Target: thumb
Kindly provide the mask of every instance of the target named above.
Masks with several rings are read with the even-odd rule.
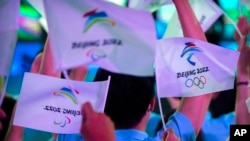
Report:
[[[89,118],[95,114],[95,112],[91,104],[89,103],[91,102],[87,102],[83,104],[82,109],[81,111],[83,115],[83,119],[84,121]]]

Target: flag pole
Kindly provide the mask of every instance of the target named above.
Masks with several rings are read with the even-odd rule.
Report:
[[[165,123],[163,112],[161,103],[160,98],[158,95],[158,103],[161,117],[161,119],[163,126],[164,131],[166,131],[167,130],[166,125],[166,121]]]

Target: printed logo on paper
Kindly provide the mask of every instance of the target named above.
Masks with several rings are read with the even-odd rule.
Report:
[[[59,90],[54,92],[53,95],[56,96],[61,96],[67,98],[73,102],[73,103],[78,105],[78,102],[76,97],[75,94],[79,94],[79,91],[75,90],[74,91],[73,93],[72,90],[70,88],[64,87]]]
[[[44,110],[56,113],[59,113],[65,115],[63,116],[59,119],[54,120],[53,123],[55,125],[63,128],[64,127],[72,122],[72,120],[69,115],[74,116],[80,116],[81,114],[79,110],[74,109],[70,109],[59,106],[59,107],[49,105],[45,105]],[[78,100],[77,102],[76,93],[78,96],[79,92],[79,91],[74,89],[74,93],[70,88],[64,87],[61,88],[61,89],[54,92],[53,93],[54,96],[58,96],[63,97],[69,100],[73,103],[77,105],[78,105]]]
[[[68,124],[72,123],[71,122],[71,119],[68,117],[66,115],[64,120],[59,122],[55,120],[54,123],[54,124],[59,126],[63,128],[64,127]]]
[[[93,48],[91,49],[86,52],[86,56],[91,58],[92,61],[97,61],[106,57],[107,56],[106,53],[100,50]]]
[[[188,42],[184,44],[187,46],[183,49],[183,50],[181,54],[182,59],[183,58],[185,57],[188,63],[192,65],[193,66],[197,65],[196,64],[196,62],[192,61],[192,59],[193,55],[194,55],[199,52],[202,52],[202,50],[193,43],[192,42]]]
[[[194,77],[193,79],[191,78],[186,79],[185,84],[186,87],[192,89],[192,90],[203,89],[205,87],[206,81],[206,77],[204,76],[196,77],[198,76]]]
[[[84,26],[84,31],[82,32],[86,33],[90,28],[96,24],[101,23],[107,23],[113,26],[115,26],[115,22],[111,19],[110,19],[106,13],[106,12],[103,11],[97,12],[97,8],[95,9],[94,9],[83,14],[83,17],[86,18],[87,18],[87,19]]]

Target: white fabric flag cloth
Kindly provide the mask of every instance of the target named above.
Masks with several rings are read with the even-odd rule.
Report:
[[[0,75],[7,76],[9,73],[10,68],[12,59],[14,52],[15,47],[17,39],[18,19],[19,12],[20,0],[0,0],[0,45],[1,43],[0,50]]]
[[[129,7],[132,8],[142,10],[147,10],[153,12],[160,8],[162,6],[167,4],[171,4],[172,2],[172,0],[129,0]]]
[[[45,11],[48,23],[48,27],[50,34],[49,38],[51,43],[52,52],[54,57],[56,70],[73,68],[83,64],[93,64],[113,72],[141,76],[152,76],[154,73],[153,67],[156,42],[156,33],[153,18],[150,12],[131,9],[119,6],[109,2],[94,0],[83,0],[85,1],[73,0],[70,1],[66,0],[44,0]]]
[[[158,95],[160,97],[187,97],[200,95],[218,91],[232,89],[234,85],[235,72],[239,56],[239,52],[230,50],[202,41],[189,38],[179,37],[174,38],[167,38],[159,41],[156,51],[156,75]]]
[[[222,14],[223,12],[218,5],[211,0],[195,0],[191,2],[191,6],[195,13],[196,17],[200,23],[201,26],[204,32],[206,32],[213,24]],[[177,12],[175,12],[170,20],[168,24],[168,27],[164,35],[165,38],[174,37],[182,37],[183,35],[182,29],[180,24]]]
[[[20,0],[0,0],[0,31],[13,30],[17,30],[18,28],[18,18],[19,12]]]
[[[4,76],[8,76],[10,71],[11,64],[14,53],[15,48],[17,39],[17,31],[15,30],[8,30],[6,31],[0,31],[0,45],[1,43],[0,50],[0,75]]]
[[[94,107],[95,111],[102,112],[104,111],[109,84],[109,78],[107,81],[91,82],[86,82],[74,81],[63,79],[42,75],[30,73],[25,73],[21,90],[18,102],[14,119],[14,125],[25,127],[38,130],[56,133],[79,133],[82,120],[80,109],[83,103],[89,101]],[[71,88],[69,85],[69,81],[72,83]]]

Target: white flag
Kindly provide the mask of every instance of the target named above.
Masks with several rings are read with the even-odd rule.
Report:
[[[143,76],[151,76],[155,73],[153,71],[154,55],[154,50],[156,43],[156,33],[153,19],[151,13],[146,11],[141,11],[118,6],[112,3],[102,1],[90,0],[78,1],[80,0],[45,0],[44,3],[50,34],[49,38],[51,42],[52,50],[57,70],[73,68],[83,64],[92,64],[97,65],[112,72]]]
[[[30,128],[38,130],[56,133],[79,133],[80,129],[81,123],[82,118],[80,110],[82,104],[88,101],[92,104],[95,110],[99,112],[103,112],[104,110],[107,95],[109,84],[109,80],[105,81],[95,82],[84,82],[67,80],[48,76],[36,74],[29,73],[25,73],[21,90],[18,102],[14,119],[14,125]],[[70,88],[68,81],[70,81],[72,85]]]
[[[10,68],[12,63],[12,59],[14,54],[17,38],[17,31],[15,30],[11,30],[7,31],[0,31],[0,45],[1,43],[0,50],[0,75],[4,76],[8,76],[10,71]]]
[[[0,31],[17,30],[18,28],[18,18],[19,12],[20,0],[0,0]]]
[[[222,14],[223,13],[219,6],[211,0],[195,0],[191,2],[191,6],[195,13],[196,17],[200,23],[201,26],[204,32],[206,32],[213,24]],[[177,12],[175,12],[170,20],[168,24],[168,27],[166,31],[164,36],[165,38],[174,37],[182,37],[183,35],[182,29],[180,24]]]
[[[14,52],[15,47],[17,39],[18,19],[19,12],[20,0],[0,0],[0,45],[0,75],[7,76],[9,73],[12,59]]]
[[[237,65],[239,54],[239,52],[230,50],[202,41],[189,38],[183,38],[180,37],[176,38],[167,38],[159,41],[156,51],[156,75],[158,95],[160,97],[185,97],[194,96],[225,90],[232,89],[234,85],[235,72]]]
[[[141,10],[147,10],[153,12],[159,9],[161,6],[172,3],[172,0],[129,0],[129,7],[132,8],[133,8]]]

